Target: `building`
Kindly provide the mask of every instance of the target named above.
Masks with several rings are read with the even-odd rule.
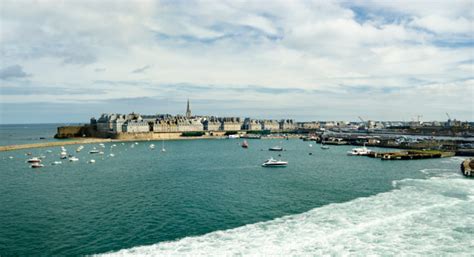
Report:
[[[296,129],[296,125],[293,121],[292,119],[282,119],[284,120],[280,120],[279,124],[280,128],[280,130],[287,131]]]
[[[219,118],[220,123],[221,121],[221,126],[220,130],[225,131],[240,131],[242,128],[243,123],[240,118],[241,117],[222,117],[224,118]]]
[[[188,118],[191,118],[192,114],[191,112],[189,98],[187,101],[187,107],[185,116]]]
[[[262,128],[263,130],[276,131],[280,129],[280,123],[276,120],[262,120],[261,122]]]
[[[260,131],[262,130],[262,126],[259,120],[252,119],[248,118],[247,117],[244,121],[243,125],[243,129],[245,130],[252,131]]]
[[[204,117],[202,121],[203,125],[203,129],[206,131],[219,131],[221,127],[221,123],[218,119],[217,117],[212,116],[210,117]]]

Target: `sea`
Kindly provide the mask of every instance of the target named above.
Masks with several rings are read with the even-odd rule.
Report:
[[[245,149],[240,146],[242,139],[204,139],[192,140],[121,142],[85,145],[82,151],[76,152],[77,145],[66,145],[67,152],[77,157],[77,162],[62,161],[61,165],[50,165],[59,160],[60,147],[42,148],[0,152],[0,256],[75,256],[79,255],[134,256],[274,256],[471,256],[474,251],[474,180],[460,175],[459,166],[463,159],[459,157],[405,161],[386,161],[364,157],[347,156],[351,146],[332,146],[327,150],[321,149],[318,144],[297,139],[272,139],[248,140],[249,148]],[[40,125],[40,131],[30,129],[28,133],[17,127],[1,126],[1,144],[28,142],[43,135],[51,141],[55,131],[55,124],[23,125],[25,130]],[[260,165],[270,157],[290,162],[286,168],[265,168]],[[43,168],[32,170],[26,160],[32,156],[43,156]],[[281,152],[269,152],[268,148],[279,145],[285,149]],[[95,147],[105,154],[88,154]],[[373,148],[378,151],[388,150]],[[88,163],[93,158],[96,162]]]

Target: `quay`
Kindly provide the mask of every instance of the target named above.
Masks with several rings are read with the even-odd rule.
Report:
[[[442,158],[455,156],[455,152],[444,151],[430,150],[407,150],[409,151],[391,152],[371,152],[366,156],[374,158],[379,158],[382,160],[410,160],[421,159]]]

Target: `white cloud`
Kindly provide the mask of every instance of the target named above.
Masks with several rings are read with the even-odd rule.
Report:
[[[199,85],[215,85],[221,87],[244,87],[250,85],[273,88],[297,88],[308,91],[317,90],[340,94],[331,101],[324,102],[331,109],[347,108],[347,117],[354,116],[342,94],[351,95],[347,88],[369,87],[380,89],[372,92],[381,103],[371,102],[370,106],[381,106],[387,103],[385,88],[419,88],[427,83],[448,90],[457,87],[466,87],[468,91],[473,88],[458,81],[472,76],[473,45],[472,32],[472,1],[440,2],[411,1],[407,2],[377,1],[346,2],[332,1],[283,1],[246,1],[168,2],[142,1],[130,2],[118,1],[84,1],[2,2],[0,43],[2,47],[0,53],[4,64],[19,65],[32,74],[31,83],[39,85],[55,85],[60,84],[87,89],[99,86],[112,92],[100,95],[41,95],[43,101],[96,101],[103,99],[152,96],[157,93],[149,88],[126,85],[108,88],[106,84],[94,85],[97,80],[126,81],[131,79],[130,72],[146,65],[153,68],[132,77],[154,86],[184,83]],[[278,100],[278,106],[291,106],[297,96],[293,94],[273,96],[269,93],[236,94],[233,90],[216,92],[202,91],[193,92],[192,98],[205,99],[209,98],[260,101],[259,107],[275,108],[274,100]],[[406,95],[390,95],[390,100],[405,104],[408,111],[416,105],[428,104],[428,97],[416,101]],[[9,95],[4,103],[35,101],[39,99]],[[447,108],[461,110],[465,107],[453,98],[444,102]],[[171,90],[160,93],[160,98],[172,93],[174,97],[190,97]],[[440,101],[441,97],[435,89],[423,92]],[[309,106],[320,107],[312,94]],[[464,47],[457,47],[452,41],[453,35]],[[461,91],[449,91],[461,97]],[[406,97],[412,101],[392,99]],[[428,107],[425,112],[434,112]]]

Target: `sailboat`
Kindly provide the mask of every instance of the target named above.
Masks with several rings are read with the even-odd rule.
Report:
[[[162,138],[162,149],[161,150],[162,152],[166,152],[166,149],[164,147],[164,141]]]

